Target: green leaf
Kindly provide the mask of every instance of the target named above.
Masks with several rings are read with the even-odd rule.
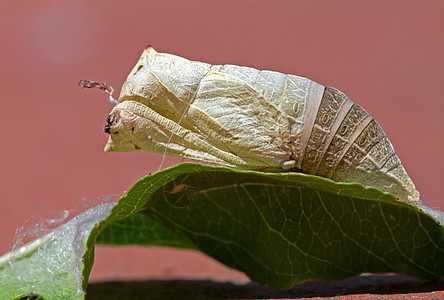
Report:
[[[0,299],[13,299],[31,295],[40,296],[44,299],[83,299],[84,295],[82,287],[82,281],[86,282],[88,278],[83,275],[91,269],[92,262],[83,264],[82,256],[90,257],[94,249],[85,247],[85,242],[92,234],[96,223],[106,218],[110,213],[114,203],[107,203],[85,211],[49,234],[28,244],[23,247],[0,258]]]
[[[56,288],[54,282],[34,282],[25,289],[20,289],[22,282],[3,284],[3,278],[31,269],[34,277],[44,278],[38,267],[41,258],[33,258],[47,243],[30,256],[16,261],[0,269],[0,299],[8,299],[33,292],[49,299],[59,299],[51,293],[61,292],[66,285],[66,298],[82,298],[93,262],[95,243],[122,245],[134,244],[143,245],[155,245],[196,249],[201,251],[229,266],[244,272],[252,279],[266,285],[279,288],[289,288],[299,282],[316,279],[337,280],[364,272],[395,272],[432,280],[444,277],[444,227],[438,223],[443,221],[442,213],[423,207],[419,208],[373,188],[367,188],[357,184],[336,183],[327,179],[303,174],[273,174],[229,169],[198,164],[184,163],[141,179],[121,198],[108,217],[98,213],[95,222],[89,222],[84,231],[83,243],[77,243],[74,249],[51,250],[58,255],[71,252],[83,255],[83,264],[78,260],[73,262],[82,273],[83,279],[72,276],[72,267],[62,271]],[[88,216],[96,214],[94,207]],[[18,269],[17,264],[24,264]]]

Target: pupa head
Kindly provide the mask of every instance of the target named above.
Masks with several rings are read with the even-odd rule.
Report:
[[[125,110],[115,107],[108,116],[104,127],[104,132],[109,134],[109,138],[107,143],[105,147],[105,151],[108,152],[117,151],[121,152],[136,151],[143,148],[140,146],[141,138],[145,138],[136,132],[137,115]]]

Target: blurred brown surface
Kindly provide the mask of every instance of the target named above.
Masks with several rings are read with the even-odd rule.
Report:
[[[228,282],[217,282],[209,280],[169,280],[133,281],[107,282],[92,283],[88,287],[86,300],[102,299],[112,300],[117,299],[171,299],[255,299],[317,299],[321,298],[336,299],[388,299],[392,300],[399,299],[431,299],[435,300],[444,298],[444,281],[426,282],[400,275],[372,275],[366,274],[334,282],[314,281],[301,283],[288,290],[279,290],[259,285],[253,282],[242,284],[235,284]]]
[[[426,205],[444,210],[444,203],[441,193],[444,165],[444,103],[441,91],[444,81],[444,1],[256,1],[102,1],[4,1],[0,2],[0,33],[1,41],[0,82],[2,117],[0,157],[0,180],[2,211],[0,221],[0,253],[6,253],[13,245],[16,228],[29,219],[56,217],[63,210],[70,210],[70,218],[81,210],[96,204],[111,195],[120,195],[142,176],[157,169],[163,157],[149,153],[103,153],[107,136],[102,130],[107,113],[112,109],[103,91],[81,90],[76,84],[83,78],[105,82],[115,87],[117,96],[121,85],[146,46],[150,43],[157,50],[215,64],[233,63],[305,76],[322,84],[338,88],[363,107],[381,124],[422,195]],[[228,270],[200,254],[170,250],[98,247],[97,262],[93,269],[92,279],[147,278],[198,278],[246,280],[244,275]],[[168,159],[164,167],[176,164],[181,159]]]

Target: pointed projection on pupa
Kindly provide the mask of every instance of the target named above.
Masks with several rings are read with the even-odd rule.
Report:
[[[110,136],[104,151],[134,151],[145,150],[162,154],[196,159],[242,169],[270,172],[300,172],[321,176],[339,182],[357,182],[367,186],[373,186],[419,203],[419,194],[382,129],[368,113],[335,88],[325,87],[304,77],[231,65],[213,65],[192,61],[170,54],[157,53],[152,47],[147,47],[123,85],[118,103],[107,118],[105,130]]]

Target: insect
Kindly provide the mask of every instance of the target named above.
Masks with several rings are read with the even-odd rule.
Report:
[[[174,186],[170,190],[164,189],[163,197],[172,207],[177,208],[185,208],[193,204],[197,201],[197,197],[199,193],[199,188],[182,183],[176,184],[173,179]],[[187,177],[182,180],[186,181]]]
[[[185,184],[180,184],[176,186],[171,190],[171,193],[175,194],[178,193],[183,192],[188,190],[188,186]]]
[[[255,170],[267,172],[300,172],[321,176],[339,182],[358,182],[364,185],[376,187],[414,202],[419,202],[419,194],[382,129],[366,111],[337,89],[323,86],[307,78],[270,71],[261,71],[253,68],[230,65],[215,65],[192,61],[170,54],[158,53],[151,47],[147,47],[123,84],[119,99],[106,120],[105,131],[110,135],[104,151],[136,151],[143,150],[215,163],[240,169]]]

